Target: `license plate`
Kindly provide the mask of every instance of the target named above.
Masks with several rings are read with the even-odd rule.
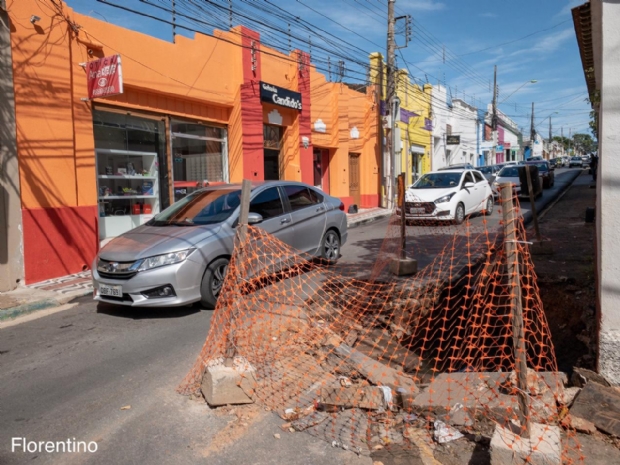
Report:
[[[424,214],[425,212],[425,208],[410,208],[410,214]]]
[[[120,285],[110,285],[100,284],[99,287],[99,291],[101,295],[103,295],[115,297],[122,297],[123,292],[122,291],[122,286]]]

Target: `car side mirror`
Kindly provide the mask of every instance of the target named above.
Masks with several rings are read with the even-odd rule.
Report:
[[[263,221],[263,217],[259,213],[251,212],[248,215],[248,223],[249,225],[258,224],[262,222]]]
[[[473,188],[475,185],[474,183],[470,182],[466,182],[463,186],[464,190],[465,189]]]

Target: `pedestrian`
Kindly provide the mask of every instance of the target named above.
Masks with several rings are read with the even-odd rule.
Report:
[[[599,162],[598,155],[596,154],[592,154],[591,159],[590,167],[592,172],[593,181],[596,182],[597,176],[598,160]]]

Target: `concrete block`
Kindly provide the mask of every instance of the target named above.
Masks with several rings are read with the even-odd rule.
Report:
[[[556,426],[550,426],[532,422],[530,438],[521,437],[510,428],[505,428],[497,424],[490,445],[491,465],[516,465],[520,464],[537,465],[561,465],[562,461],[561,457],[562,453],[560,428]],[[513,428],[518,431],[518,427]]]
[[[255,382],[254,369],[250,367],[237,368],[233,367],[227,367],[223,365],[216,365],[207,368],[202,378],[201,390],[208,404],[212,406],[218,406],[230,404],[248,404],[254,402],[246,393],[242,387],[243,385],[250,393]]]
[[[417,260],[409,258],[398,258],[394,259],[390,262],[390,272],[395,275],[400,276],[406,276],[416,274],[418,269]]]

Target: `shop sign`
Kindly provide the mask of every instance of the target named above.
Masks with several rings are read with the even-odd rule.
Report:
[[[302,110],[301,93],[291,91],[287,89],[263,82],[260,82],[260,100],[281,106],[298,110]]]
[[[446,138],[446,144],[449,145],[459,145],[460,143],[460,135],[447,135]]]
[[[123,93],[123,85],[121,61],[120,55],[115,55],[88,62],[86,68],[87,76],[88,99],[106,97]]]
[[[511,143],[509,142],[504,142],[503,146],[504,146],[505,149],[509,149],[511,147]]]

